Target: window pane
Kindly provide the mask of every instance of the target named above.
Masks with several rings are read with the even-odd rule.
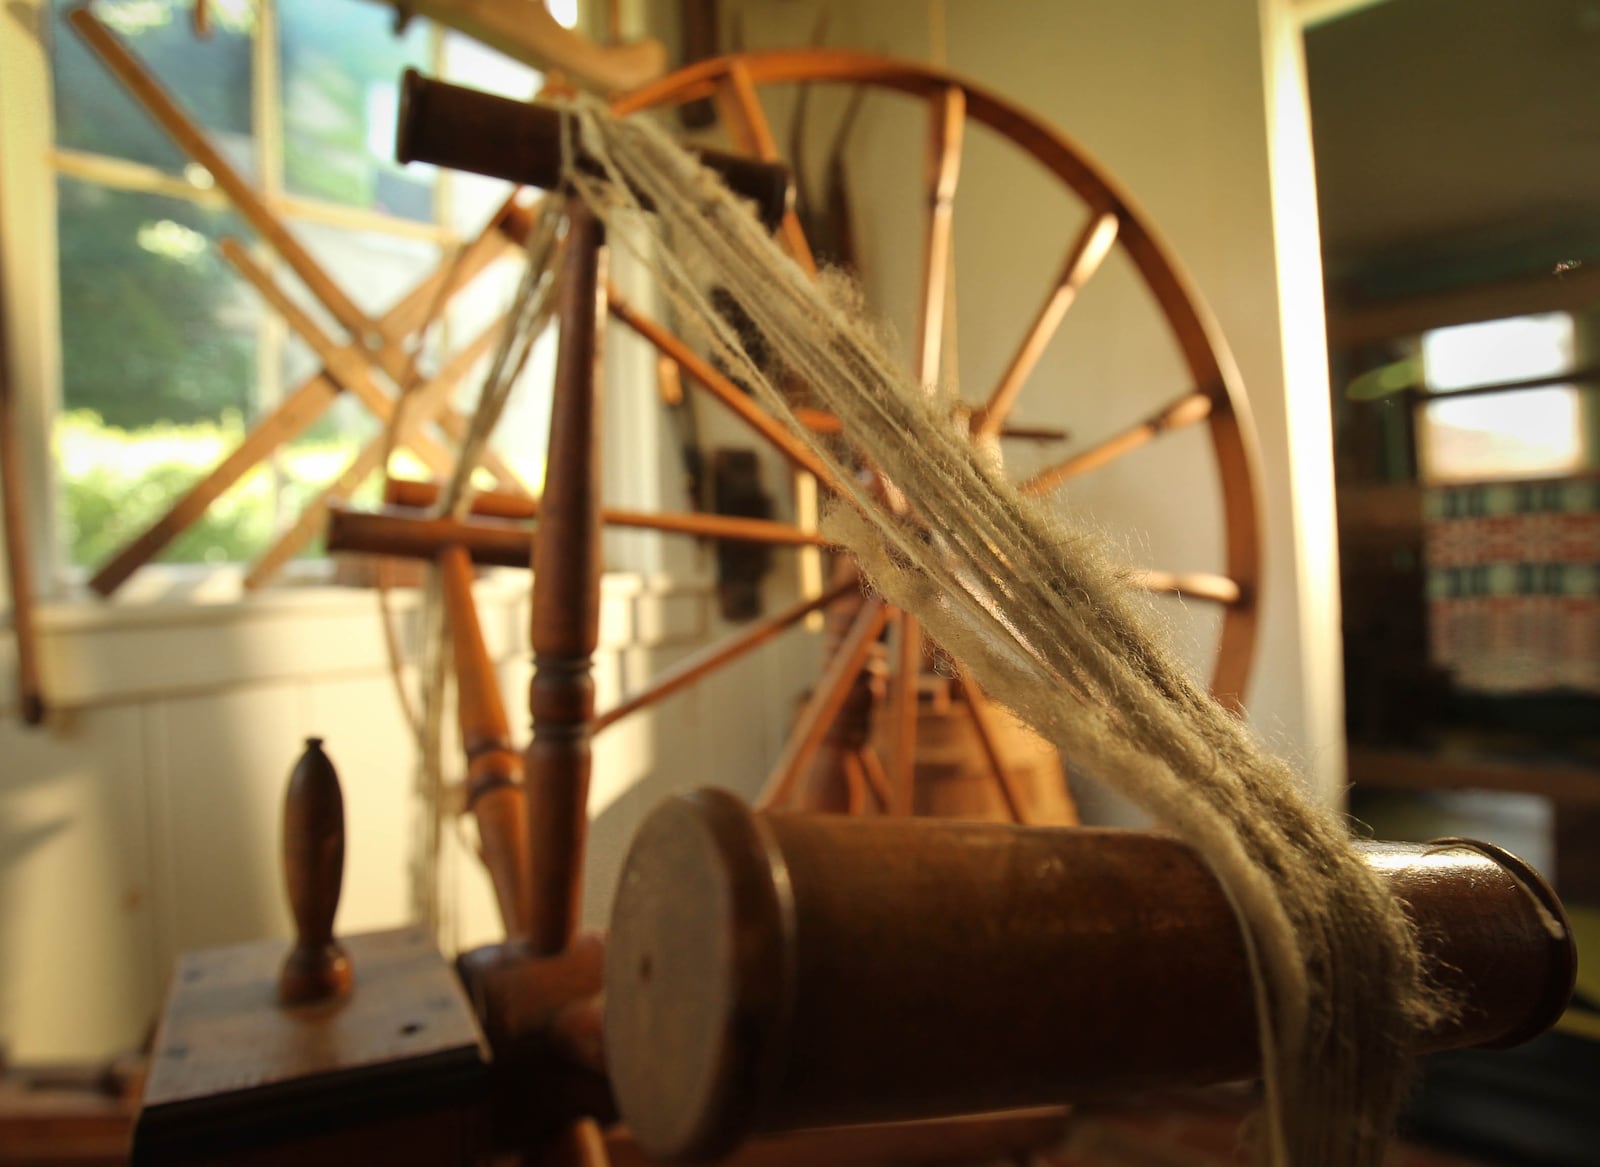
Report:
[[[278,4],[284,127],[284,169],[286,188],[293,193],[423,221],[432,221],[436,174],[426,166],[400,166],[393,161],[400,75],[407,66],[424,68],[429,64],[431,35],[427,23],[413,20],[403,36],[395,36],[393,14],[382,6],[309,0],[281,0]]]
[[[1432,482],[1465,482],[1564,475],[1584,467],[1584,445],[1580,398],[1570,385],[1547,388],[1494,392],[1431,400],[1425,405],[1422,444],[1424,478]]]
[[[225,156],[249,176],[255,171],[250,104],[252,77],[251,41],[256,21],[254,4],[212,2],[213,33],[208,41],[197,40],[191,29],[192,0],[102,0],[93,10],[202,127]],[[189,161],[109,73],[66,22],[65,16],[80,0],[55,0],[52,34],[56,142],[60,146],[147,164],[173,174],[182,174]]]
[[[1572,317],[1565,313],[1551,313],[1469,324],[1433,330],[1423,335],[1423,362],[1429,389],[1440,392],[1561,375],[1573,370],[1574,326]]]
[[[235,445],[253,411],[256,394],[256,336],[259,308],[214,246],[223,235],[241,233],[233,215],[154,194],[114,191],[62,177],[58,188],[64,412],[57,425],[57,456],[72,563],[97,563],[160,513],[170,500]],[[224,560],[242,557],[262,540],[272,520],[270,483],[259,477],[242,484],[166,552],[168,561]]]

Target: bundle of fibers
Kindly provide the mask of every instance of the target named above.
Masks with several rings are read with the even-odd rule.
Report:
[[[683,328],[699,337],[777,415],[831,464],[837,500],[825,519],[824,532],[856,557],[867,580],[891,602],[912,613],[977,682],[1096,779],[1121,792],[1196,849],[1220,881],[1237,916],[1253,971],[1266,1101],[1255,1135],[1256,1161],[1282,1167],[1377,1167],[1402,1094],[1416,1034],[1439,1019],[1443,1006],[1427,988],[1415,940],[1400,907],[1357,857],[1342,823],[1306,798],[1291,768],[1265,751],[1238,718],[1201,690],[1145,626],[1145,607],[1096,534],[1074,528],[1025,499],[974,449],[948,402],[924,390],[889,358],[849,282],[836,275],[808,278],[710,172],[648,122],[614,119],[595,103],[579,102],[567,145],[601,161],[602,178],[568,165],[568,180],[584,200],[657,277]],[[778,384],[797,377],[841,423],[862,457],[916,504],[914,514],[884,503],[796,421]],[[765,345],[768,372],[757,366],[706,293],[713,285],[729,293]]]

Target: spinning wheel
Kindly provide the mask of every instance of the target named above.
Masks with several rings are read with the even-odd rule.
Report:
[[[605,524],[808,547],[821,543],[804,525],[606,510],[599,501],[598,338],[609,308],[802,471],[827,484],[832,470],[695,351],[607,288],[602,225],[572,199],[558,285],[562,326],[545,493],[539,501],[480,495],[481,516],[538,517],[538,530],[410,513],[335,515],[329,547],[438,558],[451,611],[473,806],[506,923],[509,943],[464,954],[457,965],[472,1004],[417,936],[350,944],[354,989],[330,934],[344,826],[328,762],[314,746],[291,793],[290,885],[300,929],[295,981],[351,992],[348,1010],[250,1007],[269,1061],[281,1030],[316,1036],[283,1043],[303,1063],[242,1073],[222,1055],[225,1085],[202,1092],[189,1045],[241,979],[262,980],[226,952],[213,990],[199,967],[179,979],[157,1047],[190,1067],[152,1080],[142,1124],[171,1123],[173,1145],[195,1137],[198,1097],[217,1110],[299,1106],[294,1120],[320,1138],[328,1118],[279,1087],[291,1079],[399,1098],[404,1074],[450,1072],[463,1097],[433,1128],[466,1162],[487,1146],[562,1160],[600,1160],[598,1122],[613,1117],[612,1087],[639,1139],[612,1130],[614,1148],[684,1154],[722,1152],[751,1131],[932,1116],[1066,1098],[1081,1086],[1222,1080],[1254,1069],[1245,955],[1225,898],[1199,859],[1172,838],[1128,832],[1026,832],[991,824],[931,824],[910,818],[922,650],[916,623],[842,576],[805,600],[674,669],[614,709],[597,712],[591,670],[599,619],[600,533]],[[969,121],[1040,164],[1086,203],[1087,218],[999,380],[966,419],[975,441],[1003,439],[1018,396],[1071,303],[1119,247],[1148,290],[1181,355],[1190,387],[1134,423],[1034,472],[1023,486],[1043,493],[1181,427],[1207,425],[1225,509],[1225,573],[1146,573],[1146,586],[1224,606],[1213,688],[1235,701],[1249,669],[1258,577],[1251,438],[1231,361],[1183,278],[1126,199],[1068,141],[986,92],[926,68],[846,53],[780,53],[707,62],[621,101],[623,112],[715,96],[739,145],[767,160],[777,153],[757,88],[795,81],[846,82],[908,94],[929,108],[924,258],[914,364],[924,382],[938,378],[961,145]],[[717,669],[824,607],[834,622],[830,657],[767,784],[766,801],[783,806],[800,788],[870,792],[890,814],[865,823],[834,815],[753,816],[724,793],[677,801],[651,818],[634,848],[607,967],[612,1065],[598,1048],[601,941],[576,935],[592,734]],[[1547,928],[1560,906],[1530,871],[1496,852],[1468,861],[1418,852],[1371,861],[1397,883],[1416,870],[1418,929],[1476,1006],[1426,1038],[1435,1047],[1505,1038],[1550,1023],[1571,984],[1572,946]],[[411,78],[402,115],[401,156],[549,184],[559,172],[557,113]],[[532,739],[519,765],[471,606],[471,561],[523,563],[534,561]],[[1056,1138],[1055,1111],[952,1126],[895,1128],[870,1161],[1009,1154]],[[801,264],[811,252],[769,166],[706,160],[760,205]],[[1017,818],[1027,814],[986,701],[956,670],[990,772]],[[895,660],[878,733],[869,661],[890,627]],[[428,1153],[393,1106],[377,1121],[408,1161]],[[860,1162],[838,1149],[790,1144],[787,1161]],[[397,1053],[394,1024],[402,1038],[438,1034],[439,1048]],[[370,1044],[339,1033],[355,1016],[372,1017]],[[430,489],[397,484],[391,501],[426,504]],[[829,432],[835,419],[802,409],[803,424]],[[510,235],[527,229],[510,207],[497,222]],[[342,1132],[370,1153],[370,1128]],[[1122,1040],[1143,1017],[1149,1039]]]

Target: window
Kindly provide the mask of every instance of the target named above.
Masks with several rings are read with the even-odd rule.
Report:
[[[1576,372],[1577,329],[1571,314],[1551,313],[1436,329],[1422,337],[1422,366],[1428,390],[1419,425],[1420,468],[1426,481],[1444,483],[1563,476],[1583,469],[1591,461],[1585,433],[1584,403],[1577,387],[1562,380]]]
[[[254,235],[214,187],[211,175],[185,157],[107,72],[64,20],[76,0],[49,0],[54,97],[63,406],[54,433],[65,560],[91,568],[143,529],[244,436],[245,429],[321,365],[231,268],[218,246],[229,235],[254,246]],[[367,313],[379,315],[470,236],[506,195],[506,184],[391,161],[400,74],[407,65],[525,99],[539,87],[537,73],[418,19],[397,36],[392,12],[380,6],[307,0],[211,0],[213,35],[202,41],[192,33],[191,0],[100,0],[93,11],[165,86],[342,289]],[[343,400],[236,485],[158,557],[169,562],[239,562],[259,555],[379,428],[358,402]],[[486,325],[503,306],[515,272],[500,272],[443,316],[432,365]],[[259,245],[254,254],[305,308],[315,305]],[[525,448],[514,462],[530,478],[538,475]],[[312,311],[335,338],[346,339],[320,312]]]

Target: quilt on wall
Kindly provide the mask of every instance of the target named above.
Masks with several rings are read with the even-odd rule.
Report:
[[[1452,485],[1429,488],[1425,495],[1424,551],[1427,573],[1432,662],[1451,671],[1458,690],[1490,694],[1577,693],[1600,695],[1600,475],[1549,480]]]

